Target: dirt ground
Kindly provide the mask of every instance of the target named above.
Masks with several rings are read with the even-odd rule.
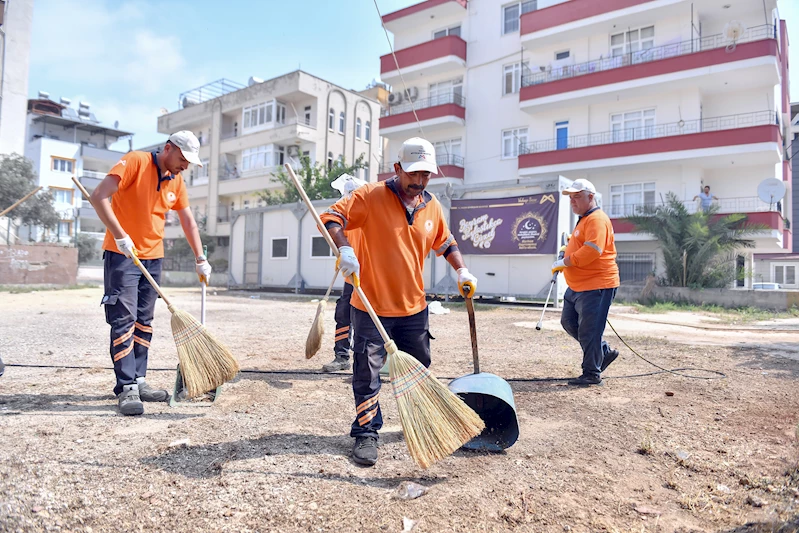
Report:
[[[616,307],[610,321],[640,354],[667,369],[697,367],[725,373],[726,379],[691,379],[660,372],[631,353],[608,331],[622,355],[608,370],[604,388],[570,389],[564,379],[579,374],[580,354],[577,343],[562,333],[555,310],[548,312],[542,332],[534,329],[541,310],[477,305],[477,320],[482,368],[512,382],[521,434],[517,444],[500,454],[461,451],[425,470],[418,469],[407,453],[390,387],[381,395],[385,419],[378,465],[365,469],[351,462],[349,428],[354,413],[349,374],[314,374],[332,356],[332,304],[327,314],[327,337],[319,355],[306,361],[303,345],[317,305],[307,299],[261,295],[255,298],[219,292],[209,296],[208,327],[231,347],[244,370],[212,406],[147,404],[144,417],[121,417],[116,411],[100,288],[20,294],[0,293],[0,354],[9,366],[0,382],[0,531],[61,531],[402,532],[489,532],[796,531],[799,527],[799,359],[799,324],[785,320],[727,330],[710,317],[635,315],[630,308]],[[467,315],[461,305],[453,305],[449,314],[431,315],[434,375],[449,379],[472,372]],[[167,309],[158,303],[148,379],[154,385],[172,389],[176,356]],[[167,288],[178,307],[199,314],[199,291]],[[407,480],[428,487],[428,493],[412,501],[394,498],[397,487]],[[688,369],[687,374],[714,378],[712,373]]]

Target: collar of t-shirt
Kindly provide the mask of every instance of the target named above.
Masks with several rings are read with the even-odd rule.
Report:
[[[600,207],[599,206],[595,206],[595,207],[589,210],[581,216],[578,219],[577,224],[579,224],[582,219],[588,216],[594,212],[600,209]]]
[[[385,181],[387,187],[397,196],[401,203],[405,208],[407,222],[412,226],[415,214],[422,209],[432,200],[432,196],[428,191],[424,190],[421,196],[421,200],[414,208],[406,207],[399,192],[399,178],[395,176]]]
[[[153,164],[154,164],[158,175],[158,180],[157,191],[161,192],[160,191],[161,183],[163,181],[170,181],[176,177],[170,174],[163,175],[159,166],[158,167],[157,155],[157,151],[151,152]]]

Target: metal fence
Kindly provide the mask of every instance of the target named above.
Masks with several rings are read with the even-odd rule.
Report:
[[[451,93],[447,93],[418,99],[413,102],[390,106],[381,110],[381,117],[396,115],[409,112],[416,110],[448,104],[454,104],[465,108],[465,99],[461,94]]]
[[[762,125],[779,124],[778,116],[774,111],[767,110],[740,114],[675,122],[670,123],[614,130],[596,133],[537,141],[519,144],[519,155],[618,143],[682,135],[750,127]]]
[[[436,154],[436,163],[439,167],[446,165],[457,166],[463,168],[464,166],[464,159],[462,156],[453,154]],[[378,170],[379,174],[388,173],[394,173],[394,161],[386,163],[380,163]]]
[[[723,34],[719,34],[673,43],[636,51],[632,51],[613,57],[603,58],[576,64],[550,68],[545,71],[528,74],[522,78],[522,87],[536,85],[614,69],[632,65],[667,59],[709,50],[736,46],[737,44],[775,38],[777,30],[775,25],[760,25],[745,30],[740,38],[736,40],[734,44]]]
[[[776,202],[771,204],[765,202],[756,197],[743,197],[721,198],[712,201],[712,205],[718,207],[718,213],[723,214],[780,211],[781,203]],[[664,201],[659,201],[632,203],[615,203],[612,195],[605,203],[605,209],[610,218],[621,218],[629,216],[644,214],[646,210],[666,205]],[[701,211],[701,199],[689,199],[681,202],[687,211],[692,214]]]
[[[654,274],[655,268],[655,253],[618,253],[616,260],[619,268],[620,282],[632,282],[645,281],[648,276]]]

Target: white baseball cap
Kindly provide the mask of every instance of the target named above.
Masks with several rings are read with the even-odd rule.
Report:
[[[585,179],[578,179],[573,181],[571,185],[562,191],[562,195],[570,195],[578,193],[583,191],[587,191],[592,194],[596,194],[596,189],[594,185],[589,181]]]
[[[426,171],[437,175],[437,169],[435,149],[429,141],[418,137],[414,137],[405,141],[399,151],[399,162],[403,170],[407,172]]]
[[[203,167],[199,154],[200,144],[196,136],[191,131],[183,130],[172,134],[169,138],[168,141],[178,147],[185,158],[188,162]]]

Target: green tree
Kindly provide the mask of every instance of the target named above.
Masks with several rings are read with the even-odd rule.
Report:
[[[78,263],[85,263],[96,258],[98,256],[96,247],[97,241],[93,236],[83,233],[79,233],[74,237],[73,241],[78,250]]]
[[[185,237],[173,239],[170,242],[165,242],[164,251],[164,256],[171,259],[175,262],[177,270],[193,270],[195,262],[195,257],[194,253]],[[201,241],[207,248],[207,255],[210,256],[214,253],[216,246],[215,238],[206,233],[207,216],[199,216],[196,212],[195,219],[198,225]]]
[[[745,214],[718,215],[718,206],[713,206],[707,211],[700,210],[695,213],[689,213],[684,204],[674,193],[668,192],[665,204],[643,207],[638,214],[625,219],[634,224],[636,233],[648,233],[657,239],[663,254],[666,272],[662,279],[667,285],[680,287],[685,286],[697,288],[725,287],[734,280],[736,275],[735,262],[736,252],[741,249],[754,247],[755,243],[750,237],[768,227],[762,224],[749,223]]]
[[[308,156],[300,156],[301,169],[295,172],[303,187],[311,200],[338,197],[340,192],[330,186],[333,181],[343,174],[355,175],[357,170],[365,167],[364,156],[360,155],[352,165],[348,165],[344,160],[335,162],[330,170],[321,163],[312,164]],[[283,189],[278,191],[266,190],[258,192],[258,196],[269,205],[277,205],[296,202],[301,199],[290,177],[282,166],[278,172],[272,174],[274,181],[283,185]]]
[[[36,176],[31,162],[24,157],[16,154],[0,155],[0,211],[10,206],[27,194],[36,187]],[[15,208],[8,216],[15,219],[20,219],[23,224],[52,228],[56,228],[60,218],[53,206],[53,195],[48,191],[38,193]]]

